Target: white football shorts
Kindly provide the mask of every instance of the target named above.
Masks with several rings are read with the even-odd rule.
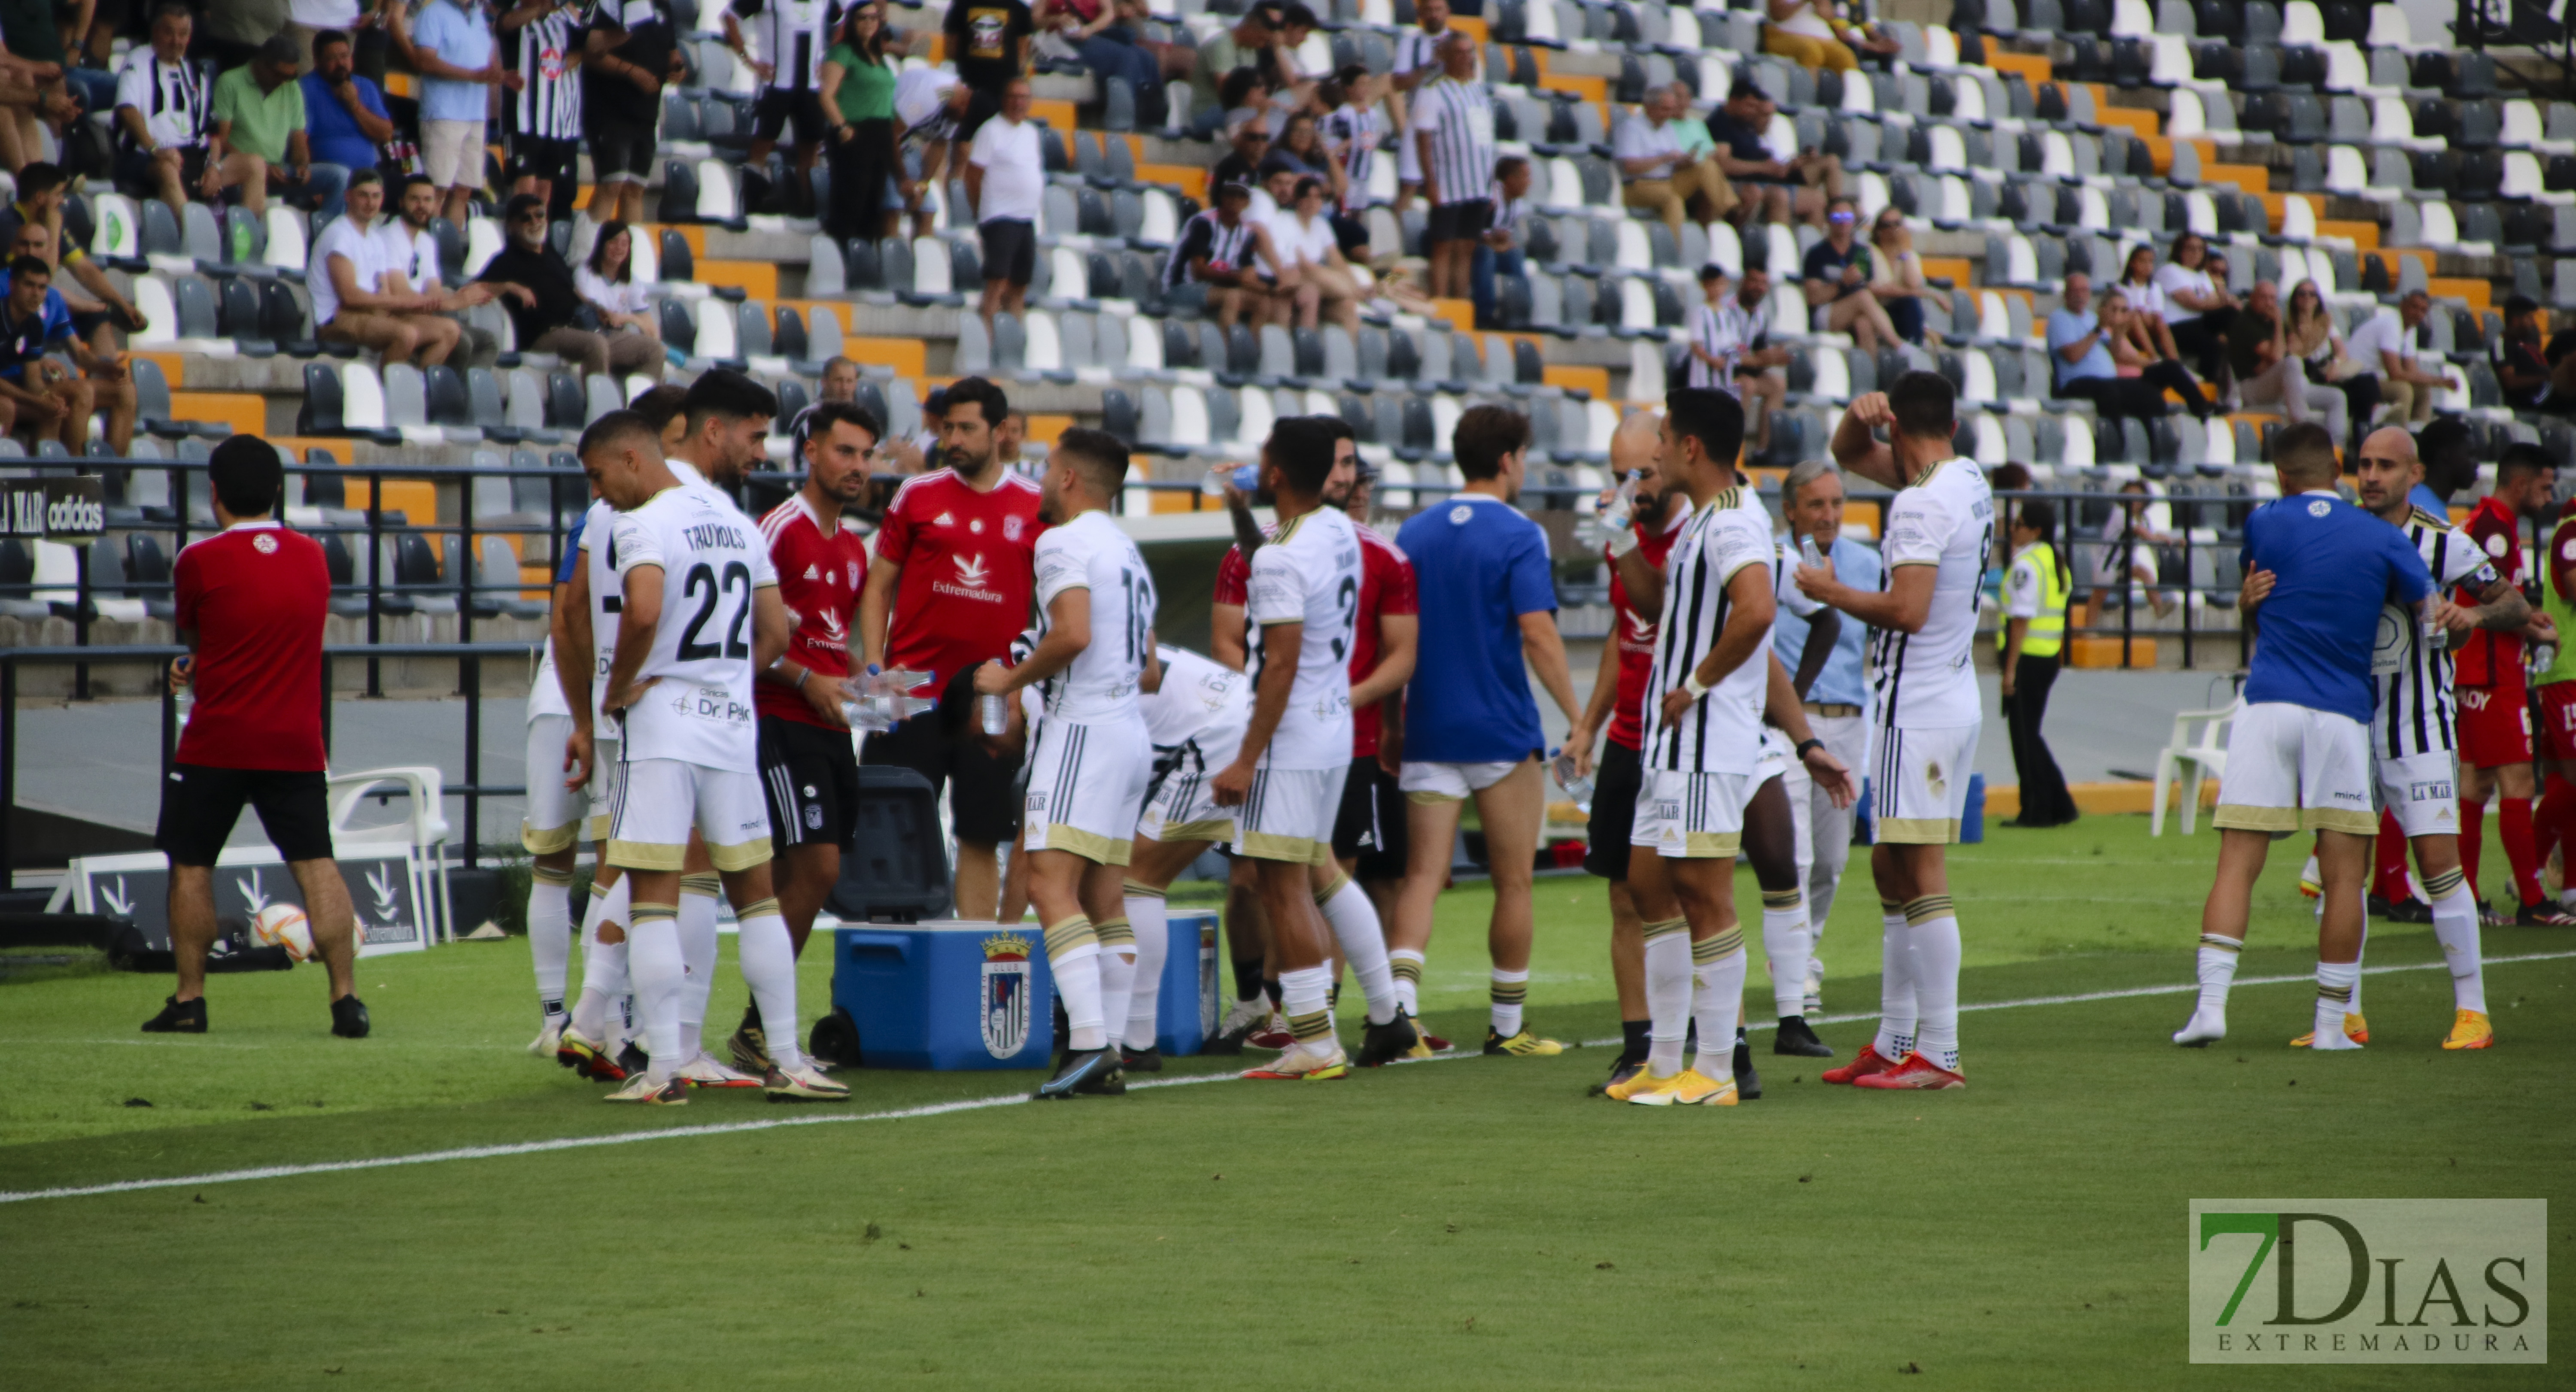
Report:
[[[566,742],[573,726],[570,715],[545,715],[532,718],[527,725],[524,769],[526,789],[522,833],[522,847],[533,855],[552,854],[575,846],[591,803],[586,789],[566,789],[562,769]]]
[[[2460,833],[2454,755],[2446,750],[2393,757],[2382,755],[2374,757],[2374,777],[2379,802],[2395,819],[2404,836],[2453,835]]]
[[[1977,725],[1944,728],[1880,730],[1877,755],[1871,770],[1871,811],[1875,841],[1896,844],[1947,844],[1959,840],[1979,732]]]
[[[593,842],[607,841],[610,831],[610,813],[622,775],[622,741],[605,733],[615,727],[603,721],[596,728],[593,759],[587,790],[588,813],[583,831],[583,839]],[[561,756],[559,751],[556,757],[559,764]]]
[[[1230,765],[1239,751],[1240,730],[1219,737],[1213,747],[1195,738],[1171,749],[1158,750],[1155,772],[1137,825],[1137,834],[1162,842],[1230,842],[1236,834],[1236,809],[1215,804],[1210,786],[1214,774]]]
[[[758,774],[749,770],[716,769],[677,760],[648,759],[625,763],[612,807],[608,851],[609,863],[623,870],[681,871],[691,829],[700,832],[716,870],[737,872],[765,863],[772,855],[766,800]]]
[[[1648,770],[1639,798],[1630,838],[1632,846],[1649,847],[1667,859],[1728,858],[1739,854],[1744,810],[1762,775],[1755,773],[1694,773],[1665,770]]]
[[[2366,727],[2347,716],[2282,702],[2247,704],[2234,719],[2229,739],[2229,755],[2213,822],[2220,828],[2282,833],[2300,830],[2332,830],[2367,836],[2376,833],[2377,817],[2372,804],[2372,763]]]
[[[1028,850],[1055,849],[1069,851],[1102,865],[1128,865],[1131,843],[1151,780],[1154,758],[1142,718],[1097,725],[1050,717],[1041,724],[1028,761],[1022,844]]]
[[[1407,761],[1401,765],[1397,784],[1409,803],[1433,803],[1461,801],[1501,781],[1529,760],[1509,762],[1475,762],[1455,763]]]
[[[1331,841],[1349,768],[1347,763],[1327,769],[1256,769],[1245,803],[1236,810],[1235,853],[1255,859],[1321,865],[1333,865]]]

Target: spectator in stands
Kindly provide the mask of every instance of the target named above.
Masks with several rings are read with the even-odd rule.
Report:
[[[282,32],[297,44],[299,69],[318,65],[317,40],[326,32],[345,32],[366,22],[365,7],[357,0],[289,0],[288,9],[289,18]]]
[[[1844,21],[1837,0],[1767,0],[1768,23],[1763,26],[1763,52],[1792,60],[1809,69],[1827,68],[1844,73],[1858,68],[1857,49],[1882,57],[1895,55],[1900,45],[1866,25]]]
[[[2378,376],[2378,401],[2391,407],[2385,419],[2391,424],[2423,424],[2432,417],[2435,393],[2442,389],[2457,389],[2460,381],[2446,373],[2427,370],[2419,365],[2418,332],[2431,312],[2430,294],[2418,289],[2403,296],[2394,315],[2383,309],[2352,331],[2348,351],[2355,362]],[[2351,417],[2357,428],[2371,419],[2369,408],[2357,408]]]
[[[380,352],[385,363],[412,361],[421,367],[445,362],[461,338],[461,325],[436,313],[437,295],[387,292],[382,282],[389,265],[389,245],[376,226],[383,201],[382,177],[371,169],[354,173],[347,194],[347,213],[324,227],[315,237],[306,277],[317,338],[327,342],[354,343]]]
[[[794,141],[786,186],[774,190],[759,211],[812,216],[811,172],[831,121],[820,98],[821,66],[831,42],[837,7],[831,0],[736,0],[720,13],[724,42],[752,72],[759,86],[746,162],[749,170],[765,170],[779,135],[792,125]],[[753,57],[741,18],[753,19],[761,36],[760,57]]]
[[[2543,314],[2536,300],[2517,294],[2508,298],[2503,307],[2504,329],[2490,346],[2490,362],[2509,407],[2565,412],[2576,400],[2576,380],[2562,385],[2558,369],[2546,358],[2543,339]],[[2576,363],[2576,356],[2562,358],[2560,363]],[[2566,376],[2576,379],[2576,368],[2569,367]]]
[[[1130,86],[1140,123],[1159,126],[1165,116],[1161,58],[1138,45],[1136,37],[1109,0],[1044,0],[1037,27],[1075,53],[1104,88],[1111,78],[1124,79]]]
[[[1319,87],[1319,99],[1329,96],[1337,102],[1320,123],[1320,135],[1341,172],[1339,205],[1334,219],[1345,254],[1365,258],[1371,242],[1362,216],[1372,200],[1369,190],[1379,140],[1385,128],[1374,109],[1379,95],[1378,81],[1364,66],[1352,65],[1337,75],[1336,82]]]
[[[69,352],[86,367],[122,366],[99,361],[75,332],[70,311],[62,296],[51,288],[52,272],[40,257],[13,249],[0,299],[0,400],[10,408],[9,429],[24,428],[36,439],[55,438],[74,456],[85,452],[89,422],[98,407],[97,385],[71,372],[48,353]],[[121,398],[110,421],[119,435],[130,442],[135,405],[130,380],[113,384]],[[22,227],[21,243],[32,245],[42,232]]]
[[[2348,421],[2367,423],[2379,405],[2381,394],[2377,363],[2351,353],[2346,341],[2323,302],[2321,292],[2313,280],[2301,280],[2292,292],[2283,318],[2287,352],[2301,361],[2304,373],[2311,382],[2332,384],[2345,394]]]
[[[788,427],[791,462],[805,458],[806,441],[811,437],[817,407],[833,403],[852,403],[856,402],[859,371],[855,362],[846,357],[836,356],[826,361],[819,379],[819,394],[816,400],[798,412]],[[889,449],[900,442],[884,438],[879,443]]]
[[[581,79],[578,66],[586,6],[579,0],[527,0],[513,7],[503,0],[495,25],[506,46],[508,64],[522,84],[503,103],[508,156],[503,185],[510,193],[533,193],[547,200],[550,218],[569,219],[574,213],[581,120]],[[355,0],[340,0],[353,9]]]
[[[303,86],[297,79],[299,59],[296,41],[280,33],[261,45],[250,62],[225,72],[214,85],[211,104],[214,137],[243,160],[242,203],[254,214],[264,214],[267,190],[273,185],[283,194],[323,202],[343,195],[349,174],[338,166],[317,166],[311,158]]]
[[[146,326],[143,317],[89,256],[85,248],[94,233],[87,213],[67,200],[68,182],[61,166],[45,162],[31,162],[17,171],[17,200],[0,210],[0,250],[15,255],[23,228],[39,227],[45,235],[27,248],[56,269],[56,288],[68,302],[77,332],[102,354],[112,354],[116,346],[114,329],[137,333]],[[60,282],[65,271],[86,292],[64,290]]]
[[[428,299],[436,313],[452,317],[465,309],[494,300],[494,287],[477,281],[451,289],[446,286],[444,259],[431,225],[440,210],[440,191],[427,176],[414,174],[403,179],[394,214],[379,219],[379,233],[386,241],[386,278],[379,286],[390,295],[417,293]],[[457,320],[465,365],[488,367],[495,362],[500,348],[496,334]]]
[[[1650,89],[1637,115],[1622,117],[1614,133],[1613,150],[1624,182],[1623,203],[1630,208],[1651,212],[1662,219],[1678,240],[1688,204],[1698,199],[1718,215],[1730,207],[1735,194],[1714,159],[1694,160],[1684,153],[1677,138],[1674,101],[1668,89]]]
[[[2116,287],[2122,294],[2147,339],[2155,357],[2179,359],[2181,355],[2167,321],[2170,304],[2156,282],[2158,269],[2152,245],[2141,243],[2132,248],[2124,264],[2123,274]]]
[[[287,0],[233,0],[221,5],[191,2],[191,10],[204,11],[191,45],[191,58],[221,71],[252,62],[261,44],[280,33],[289,15]],[[37,7],[30,3],[0,3],[0,22],[14,41],[24,12]]]
[[[624,333],[612,335],[571,326],[583,304],[570,266],[547,240],[548,220],[543,203],[531,195],[514,195],[504,209],[505,248],[486,265],[478,278],[494,287],[512,318],[520,351],[552,353],[585,373],[642,373],[659,380],[667,363],[659,339]]]
[[[0,113],[0,155],[12,170],[42,156],[39,124],[50,126],[59,140],[82,113],[112,109],[114,78],[101,72],[74,76],[58,26],[55,5],[43,0],[16,0],[0,7],[0,24],[5,26],[6,49],[0,51],[0,77],[6,77],[5,113]]]
[[[1032,96],[1028,79],[1016,78],[1006,84],[1001,109],[973,137],[964,177],[969,204],[974,209],[982,246],[983,291],[978,311],[989,329],[997,311],[1024,314],[1025,292],[1034,272],[1037,243],[1036,225],[1046,181],[1039,129],[1029,118]]]
[[[2169,506],[2157,498],[2158,490],[2146,481],[2133,478],[2122,485],[2123,505],[2106,519],[2099,534],[2103,543],[2093,579],[2098,604],[2124,603],[2133,607],[2143,596],[2159,618],[2169,615],[2175,606],[2174,596],[2157,587],[2160,573],[2158,547],[2178,544],[2183,539],[2172,531]],[[2123,574],[2129,579],[2124,589]]]
[[[1270,160],[1288,162],[1296,174],[1314,176],[1324,180],[1327,194],[1337,200],[1340,196],[1343,176],[1341,165],[1321,140],[1316,118],[1300,110],[1289,116],[1280,136],[1274,143]]]
[[[345,32],[334,30],[318,33],[313,40],[314,69],[302,78],[308,147],[317,173],[325,167],[337,169],[343,186],[355,171],[378,167],[382,145],[396,134],[380,89],[371,79],[355,74],[352,42]],[[344,206],[344,191],[327,196],[317,213],[324,219],[338,216]]]
[[[1412,123],[1407,139],[1416,148],[1424,195],[1431,208],[1424,243],[1429,259],[1429,293],[1435,298],[1465,298],[1472,294],[1471,273],[1474,250],[1491,221],[1490,185],[1494,166],[1492,100],[1488,87],[1475,80],[1476,44],[1464,31],[1448,31],[1438,46],[1444,74],[1418,89],[1412,107]]]
[[[1220,326],[1230,328],[1249,311],[1256,326],[1266,318],[1267,288],[1260,266],[1269,266],[1274,280],[1281,262],[1265,228],[1248,216],[1252,193],[1241,183],[1227,182],[1216,185],[1213,206],[1191,217],[1182,228],[1164,268],[1164,284],[1171,299],[1183,306],[1196,297],[1214,314]]]
[[[836,240],[879,237],[887,230],[890,185],[900,178],[901,165],[895,130],[897,76],[895,64],[884,53],[883,7],[877,2],[856,5],[844,16],[835,42],[823,57],[818,94],[829,122],[826,147],[832,199],[824,214],[825,232]]]
[[[2178,353],[2189,359],[2201,379],[2218,380],[2226,364],[2227,331],[2240,304],[2223,279],[2211,275],[2206,241],[2198,234],[2186,231],[2173,242],[2168,262],[2155,272],[2154,284],[2166,303],[2162,314]]]
[[[161,200],[181,219],[191,194],[209,199],[246,179],[250,161],[231,157],[210,129],[211,86],[204,72],[186,58],[193,29],[191,12],[176,0],[164,0],[152,17],[150,45],[131,51],[119,75],[116,117],[120,129],[117,181]]]
[[[1227,132],[1231,147],[1229,153],[1218,160],[1210,170],[1210,185],[1239,184],[1251,190],[1260,178],[1260,168],[1267,156],[1271,142],[1270,132],[1258,116],[1247,116],[1228,125]]]
[[[1250,6],[1230,27],[1202,41],[1191,79],[1194,100],[1200,109],[1192,124],[1197,134],[1206,135],[1231,122],[1231,110],[1240,103],[1241,84],[1259,85],[1257,58],[1275,43],[1283,6],[1273,0]],[[1239,70],[1253,75],[1243,80],[1234,76]]]
[[[958,138],[971,141],[987,121],[1004,110],[1011,82],[1024,80],[1031,69],[1030,41],[1035,25],[1026,0],[951,0],[944,24],[946,51],[960,81],[973,93],[959,126]]]
[[[1273,304],[1273,319],[1293,327],[1315,328],[1324,316],[1355,337],[1359,330],[1359,307],[1365,293],[1348,262],[1344,259],[1332,229],[1323,180],[1313,175],[1294,177],[1288,205],[1270,222],[1273,244],[1285,264]]]
[[[1863,351],[1874,352],[1882,345],[1893,346],[1900,338],[1878,295],[1871,291],[1874,257],[1869,247],[1856,241],[1857,205],[1848,196],[1833,199],[1826,214],[1826,236],[1808,248],[1802,266],[1802,289],[1811,311],[1812,327],[1816,332],[1848,332]]]
[[[163,789],[156,845],[170,860],[169,921],[179,980],[163,1011],[142,1027],[148,1033],[204,1033],[208,1026],[203,998],[206,958],[218,931],[211,871],[246,802],[257,809],[264,829],[297,883],[316,949],[326,968],[334,1035],[362,1039],[370,1028],[366,1009],[354,993],[353,911],[331,845],[323,729],[322,646],[332,583],[320,545],[273,520],[283,495],[283,467],[274,446],[246,434],[223,441],[212,453],[208,470],[219,533],[188,545],[173,563],[174,627],[191,654],[170,664],[171,687],[192,690],[193,704]]]
[[[590,143],[596,189],[586,214],[593,227],[612,221],[642,221],[644,185],[652,173],[663,86],[684,72],[671,21],[653,0],[600,0],[585,40],[583,103],[583,126]],[[576,246],[582,240],[576,222]]]
[[[1786,161],[1775,158],[1767,136],[1777,109],[1768,93],[1749,77],[1739,77],[1731,85],[1727,101],[1707,118],[1706,126],[1713,139],[1717,166],[1734,186],[1731,197],[1741,200],[1739,213],[1720,213],[1736,221],[1786,223],[1794,219],[1822,227],[1829,201],[1844,195],[1843,172],[1839,157],[1809,149]]]
[[[582,299],[597,311],[605,332],[613,338],[624,333],[640,334],[658,344],[660,337],[652,286],[632,281],[634,232],[624,224],[613,222],[602,226],[588,258],[574,271],[574,284]]]
[[[1717,151],[1716,141],[1708,128],[1705,115],[1696,111],[1697,97],[1688,84],[1676,80],[1663,88],[1673,113],[1670,128],[1685,157],[1694,162],[1712,157]]]
[[[1416,0],[1416,30],[1397,33],[1389,80],[1388,107],[1396,131],[1410,130],[1410,107],[1416,91],[1442,75],[1443,65],[1438,49],[1451,33],[1449,0]],[[1423,182],[1418,151],[1409,136],[1399,138],[1399,193],[1395,205],[1399,215]]]
[[[2129,289],[2116,285],[2102,293],[2099,314],[2115,366],[2123,379],[2145,378],[2152,372],[2159,374],[2183,396],[2185,406],[2198,418],[2205,420],[2216,410],[2204,388],[2179,360],[2157,350],[2145,318],[2135,309]],[[2191,390],[2182,390],[2180,382],[2190,381]]]
[[[498,64],[495,35],[478,3],[470,12],[456,0],[427,0],[411,28],[415,68],[422,76],[421,141],[426,173],[445,193],[443,215],[461,228],[468,219],[471,197],[484,187],[484,128],[490,87],[501,86],[515,93],[525,87],[523,76]]]
[[[1471,290],[1479,327],[1500,327],[1495,284],[1497,274],[1517,276],[1525,274],[1526,224],[1532,210],[1528,195],[1533,182],[1533,171],[1526,157],[1507,155],[1498,160],[1490,199],[1493,209],[1492,224],[1480,237],[1471,265]]]
[[[2054,372],[2054,396],[2091,400],[2102,414],[2153,419],[2166,415],[2164,392],[2169,388],[2180,394],[2196,416],[2206,417],[2211,409],[2198,385],[2178,361],[2164,360],[2145,367],[2137,377],[2122,377],[2109,342],[2123,329],[2119,323],[2105,323],[2093,310],[2089,275],[2071,272],[2063,282],[2061,307],[2051,312],[2045,329]]]
[[[2241,401],[2248,406],[2279,404],[2291,423],[2320,418],[2332,439],[2349,444],[2344,396],[2331,386],[2309,382],[2299,359],[2289,354],[2279,311],[2277,288],[2271,281],[2258,281],[2232,320],[2228,335],[2228,360]]]
[[[929,67],[902,72],[897,81],[893,108],[907,167],[901,177],[903,208],[914,216],[914,236],[929,236],[934,218],[924,191],[937,185],[945,171],[960,122],[973,93],[951,75]]]
[[[1761,266],[1748,267],[1732,291],[1724,267],[1710,263],[1699,272],[1705,302],[1691,313],[1687,385],[1724,390],[1748,407],[1748,458],[1767,454],[1771,446],[1771,420],[1785,403],[1786,381],[1782,370],[1792,358],[1788,348],[1769,343],[1771,282]]]
[[[1288,0],[1281,9],[1276,38],[1269,48],[1254,57],[1254,65],[1278,104],[1291,110],[1311,102],[1318,75],[1306,72],[1296,55],[1311,35],[1319,20],[1312,10],[1298,0]]]
[[[1871,292],[1879,298],[1899,336],[1911,344],[1924,344],[1926,334],[1922,298],[1930,288],[1902,211],[1891,205],[1880,210],[1872,224]]]

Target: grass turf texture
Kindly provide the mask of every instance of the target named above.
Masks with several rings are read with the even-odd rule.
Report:
[[[2040,1387],[2553,1386],[2545,1368],[2245,1367],[2206,1374],[2184,1362],[2185,1204],[2193,1197],[2537,1197],[2568,1203],[2576,1114],[2551,1098],[2576,1011],[2576,960],[2492,967],[2496,1051],[2442,1054],[2449,985],[2438,969],[2366,977],[2373,1047],[2330,1059],[2284,1048],[2310,1016],[2306,984],[2239,987],[2226,1044],[2189,1052],[2164,1042],[2190,1006],[2181,993],[1968,1013],[1969,1091],[1916,1097],[1822,1087],[1814,1063],[1759,1054],[1768,1095],[1731,1111],[1629,1109],[1582,1096],[1612,1051],[1405,1066],[1318,1087],[1219,1082],[1104,1100],[752,1131],[496,1158],[0,1204],[0,1340],[14,1386],[537,1387],[603,1375],[619,1385],[1190,1387],[1226,1377],[1419,1388],[1854,1385]],[[218,978],[205,1039],[137,1035],[166,982],[56,967],[0,983],[0,1037],[22,1066],[0,1105],[0,1191],[834,1114],[703,1092],[686,1110],[639,1115],[520,1051],[535,1027],[523,939],[363,963],[373,1040],[329,1039],[318,971]],[[1953,853],[1971,1003],[2186,983],[2213,838],[2150,840],[2134,816],[1993,837]],[[1615,1034],[1599,882],[1541,880],[1532,1023],[1570,1040]],[[1483,1030],[1482,888],[1445,895],[1424,994],[1432,1023],[1471,1047]],[[2304,975],[2314,940],[2290,842],[2269,867],[2242,976]],[[1849,882],[1826,940],[1828,1015],[1873,1011],[1878,931],[1865,871]],[[1024,1092],[1035,1075],[857,1073],[851,1114]],[[2373,937],[2374,966],[2436,959],[2428,929],[2388,926]],[[2576,933],[2489,930],[2490,956],[2576,950]],[[728,1028],[743,996],[728,967],[712,1011]],[[1856,1021],[1822,1029],[1846,1059],[1869,1035]],[[820,967],[806,974],[809,1019],[826,990]]]

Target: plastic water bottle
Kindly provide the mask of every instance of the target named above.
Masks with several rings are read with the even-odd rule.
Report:
[[[2429,653],[2437,653],[2447,650],[2447,629],[2434,618],[2434,601],[2428,600],[2419,610],[2422,649]]]
[[[1802,535],[1798,543],[1803,561],[1807,566],[1820,568],[1825,564],[1825,560],[1812,535]]]
[[[935,699],[908,694],[928,679],[926,674],[902,670],[880,671],[872,665],[866,673],[840,683],[843,711],[853,728],[879,733],[936,707]]]
[[[1630,471],[1615,491],[1608,505],[1600,510],[1597,519],[1599,525],[1607,531],[1621,531],[1629,529],[1633,525],[1637,487],[1642,477],[1642,471]]]
[[[1561,749],[1554,752],[1552,769],[1555,779],[1581,809],[1588,814],[1595,787],[1594,780],[1589,776],[1578,772],[1578,762],[1574,751]]]
[[[983,732],[989,736],[1000,737],[1008,732],[1008,698],[998,694],[985,694],[978,697],[978,708]]]

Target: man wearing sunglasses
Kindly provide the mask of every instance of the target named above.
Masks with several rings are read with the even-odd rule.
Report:
[[[512,319],[519,351],[549,352],[585,372],[643,373],[659,380],[666,364],[659,342],[636,333],[609,334],[571,326],[585,305],[574,286],[571,268],[548,242],[548,218],[544,201],[533,194],[514,195],[505,207],[504,222],[508,245],[487,264],[478,279],[494,286]]]
[[[1826,236],[1808,249],[1802,267],[1803,291],[1812,313],[1814,331],[1850,333],[1863,351],[1873,352],[1882,345],[1892,346],[1901,340],[1881,301],[1869,291],[1872,280],[1872,250],[1856,238],[1858,218],[1855,202],[1844,196],[1830,201],[1826,216]]]

